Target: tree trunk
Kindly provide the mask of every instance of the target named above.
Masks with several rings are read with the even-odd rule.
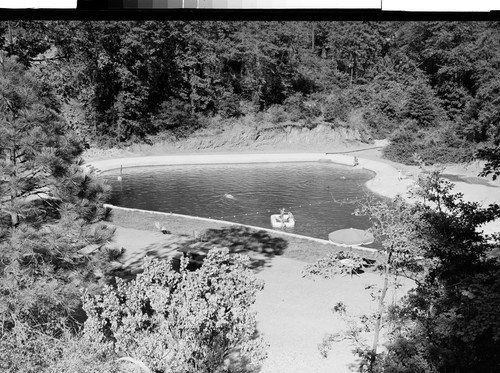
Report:
[[[17,197],[17,192],[14,188],[15,183],[11,186],[10,195],[10,200],[11,204],[10,209],[11,223],[11,227],[16,227],[19,223],[19,216],[15,209],[15,201]],[[11,180],[17,178],[17,155],[16,148],[17,146],[15,138],[14,142],[10,152],[10,163],[12,163],[14,172],[11,176]],[[13,115],[12,119],[13,121],[17,118]]]
[[[10,21],[6,22],[8,23],[9,37],[9,45],[11,56],[13,53],[13,43],[12,28],[11,23]]]
[[[384,274],[384,281],[381,293],[379,297],[378,307],[377,312],[377,317],[374,328],[374,337],[373,342],[370,359],[370,367],[369,372],[373,371],[374,365],[376,361],[377,348],[379,343],[380,332],[382,325],[382,316],[384,312],[384,302],[388,288],[389,284],[389,272],[392,253],[390,253],[387,260],[385,267]]]
[[[312,26],[312,33],[311,48],[313,53],[314,53],[315,47],[315,26],[313,21]]]

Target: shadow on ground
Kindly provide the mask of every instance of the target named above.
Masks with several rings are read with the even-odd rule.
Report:
[[[268,266],[270,266],[270,260],[277,255],[282,255],[288,246],[288,242],[282,238],[270,236],[265,230],[257,230],[242,226],[230,226],[219,229],[208,229],[201,237],[207,247],[227,247],[231,253],[245,254],[250,256],[252,268],[257,269]]]
[[[117,261],[112,274],[124,278],[132,278],[138,273],[142,271],[142,264],[145,256],[149,256],[172,261],[174,270],[178,270],[181,256],[190,258],[188,269],[194,270],[200,267],[209,250],[216,248],[227,247],[232,254],[244,254],[249,256],[251,268],[257,270],[270,266],[271,259],[275,256],[283,254],[289,244],[284,238],[271,237],[266,231],[237,226],[231,226],[218,229],[209,229],[195,237],[184,235],[177,235],[167,234],[159,241],[146,246],[140,250],[135,250],[130,253],[124,252],[121,258]]]

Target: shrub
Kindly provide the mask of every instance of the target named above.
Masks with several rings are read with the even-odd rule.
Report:
[[[393,121],[381,112],[380,112],[370,108],[363,113],[363,118],[366,124],[369,126],[372,136],[379,139],[383,139],[389,137],[394,131],[397,127],[397,123]]]
[[[123,369],[125,364],[117,362],[117,356],[106,354],[97,343],[92,343],[79,334],[75,334],[67,329],[58,339],[43,333],[33,333],[29,332],[21,337],[21,333],[9,333],[0,338],[0,353],[2,357],[0,364],[0,372],[7,373],[29,372],[34,373],[68,373],[132,373],[132,371]]]
[[[413,154],[417,153],[425,164],[448,163],[452,163],[469,161],[473,158],[474,149],[472,145],[456,135],[456,130],[452,124],[444,124],[439,127],[434,127],[424,130],[418,130],[419,123],[414,120],[407,120],[401,128],[395,131],[391,138],[391,143],[384,150],[384,156],[391,160],[407,164],[416,164],[413,158]]]
[[[317,117],[321,115],[321,109],[319,103],[315,100],[311,99],[307,100],[301,93],[297,93],[292,95],[285,100],[283,105],[291,121],[298,121],[303,120],[310,121]]]
[[[413,124],[409,123],[407,125],[395,131],[393,135],[391,136],[389,145],[383,149],[383,155],[390,160],[406,164],[414,164],[413,158],[413,154],[417,153],[421,150],[418,144],[418,136],[416,132],[409,130]]]
[[[217,112],[224,118],[239,117],[243,115],[242,107],[241,109],[240,105],[239,96],[231,92],[225,92],[221,98],[218,103]]]
[[[350,110],[350,106],[348,105],[347,101],[343,96],[339,95],[331,95],[328,96],[324,105],[323,114],[324,120],[327,122],[334,122],[337,120],[343,121],[347,121]]]
[[[279,105],[271,105],[273,106],[269,107],[264,115],[264,120],[270,122],[274,124],[277,124],[282,123],[288,120],[288,116],[283,106]]]
[[[84,297],[84,307],[88,315],[84,330],[88,339],[100,343],[103,349],[122,356],[128,356],[141,361],[155,372],[226,372],[229,366],[248,367],[239,371],[248,371],[257,366],[264,357],[263,341],[256,337],[256,319],[249,307],[254,303],[256,294],[263,286],[246,267],[246,262],[241,255],[229,256],[227,248],[210,251],[201,268],[191,272],[186,269],[186,261],[182,263],[179,273],[171,270],[171,265],[161,260],[147,259],[144,264],[144,272],[128,283],[118,280],[116,288],[106,287],[102,295]]]
[[[297,93],[290,96],[284,101],[283,105],[291,120],[296,121],[302,120],[306,118],[306,112],[304,102],[304,98],[301,93]]]
[[[189,104],[177,99],[171,99],[173,100],[163,102],[157,114],[152,117],[151,121],[156,131],[167,131],[173,134],[178,138],[182,138],[187,136],[203,126],[203,122],[200,116],[193,112]]]

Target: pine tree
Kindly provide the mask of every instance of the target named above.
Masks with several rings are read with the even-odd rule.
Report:
[[[47,350],[69,329],[78,329],[77,313],[81,306],[81,289],[95,287],[111,252],[106,249],[96,250],[110,241],[113,231],[100,222],[106,212],[102,205],[107,195],[108,186],[84,173],[78,157],[83,150],[77,139],[57,113],[57,102],[46,88],[38,82],[12,57],[0,56],[0,213],[4,218],[0,223],[0,350],[5,358],[2,366],[7,372],[24,371],[36,371],[47,362]]]
[[[418,79],[409,92],[409,96],[404,108],[404,116],[415,120],[421,128],[427,128],[435,125],[441,114],[441,110],[438,104],[438,100],[431,88],[425,81]]]
[[[10,226],[17,226],[21,218],[28,218],[39,212],[34,206],[33,200],[46,198],[57,189],[61,182],[73,171],[73,163],[82,150],[75,137],[69,132],[57,113],[57,105],[50,93],[44,91],[44,87],[36,83],[15,59],[2,57],[0,61],[0,196],[0,210],[3,214],[7,213],[11,218]]]

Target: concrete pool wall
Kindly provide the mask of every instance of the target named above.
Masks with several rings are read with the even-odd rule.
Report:
[[[159,218],[164,217],[177,217],[192,220],[217,224],[218,227],[223,226],[240,226],[250,228],[259,231],[264,231],[269,233],[274,236],[291,237],[305,240],[334,248],[338,248],[343,251],[351,251],[365,258],[372,259],[377,259],[380,254],[379,250],[363,246],[339,246],[330,241],[283,231],[274,229],[260,227],[246,224],[242,224],[223,220],[205,218],[173,213],[161,212],[131,208],[122,207],[109,204],[104,204],[104,206],[113,210],[119,210],[124,211],[145,213],[158,216]],[[213,228],[218,228],[214,226]]]

